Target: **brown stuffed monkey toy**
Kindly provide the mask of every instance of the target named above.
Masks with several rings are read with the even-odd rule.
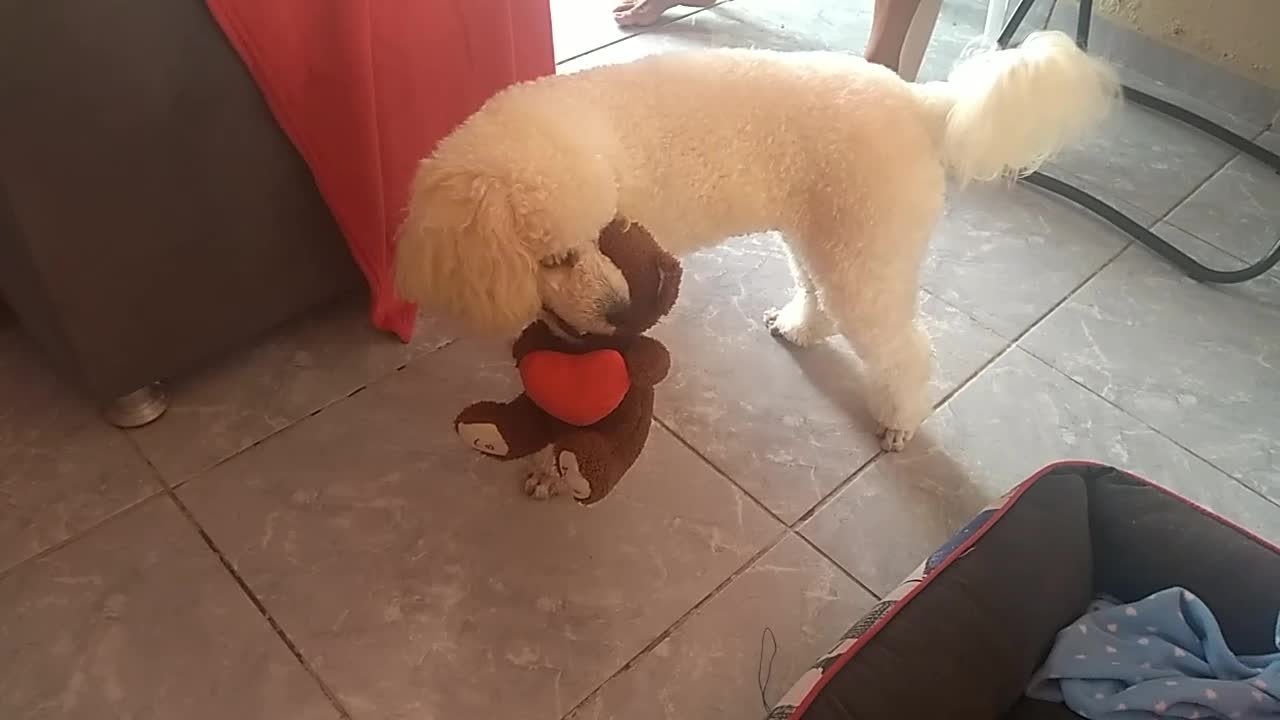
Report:
[[[606,496],[635,462],[647,439],[651,425],[656,384],[665,378],[670,368],[670,357],[662,343],[643,335],[671,310],[677,297],[682,271],[679,261],[660,247],[646,230],[639,225],[616,219],[601,231],[598,247],[619,269],[627,281],[631,302],[620,318],[613,319],[617,331],[611,335],[590,335],[569,339],[540,320],[528,327],[514,344],[513,353],[526,391],[508,403],[482,401],[463,409],[454,422],[456,432],[472,449],[504,461],[538,455],[535,466],[526,483],[526,491],[537,497],[548,497],[566,488],[579,503],[590,505]]]

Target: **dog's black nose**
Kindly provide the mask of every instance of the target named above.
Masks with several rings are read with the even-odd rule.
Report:
[[[629,309],[629,303],[624,301],[614,301],[608,307],[605,312],[605,320],[616,329],[626,324],[627,316]]]

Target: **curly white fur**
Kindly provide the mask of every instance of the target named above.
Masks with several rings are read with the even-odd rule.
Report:
[[[617,215],[641,223],[670,251],[681,255],[741,234],[777,230],[787,239],[797,283],[796,299],[768,318],[773,332],[801,345],[840,331],[868,367],[871,410],[881,424],[884,447],[899,450],[928,413],[929,343],[916,322],[917,277],[928,239],[942,208],[946,172],[965,182],[1027,172],[1101,119],[1119,93],[1113,72],[1077,49],[1066,35],[1051,32],[1032,35],[1020,48],[984,53],[960,63],[946,83],[909,84],[885,69],[842,54],[723,50],[673,54],[525,83],[500,93],[444,141],[419,170],[396,258],[396,284],[404,297],[462,321],[475,331],[513,335],[548,309],[579,331],[608,332],[607,309],[626,299],[626,283],[593,243],[600,228]]]

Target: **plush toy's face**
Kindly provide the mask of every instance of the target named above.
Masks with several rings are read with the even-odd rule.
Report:
[[[545,264],[540,287],[546,321],[560,334],[571,336],[593,335],[637,335],[648,330],[670,311],[676,299],[681,276],[681,265],[673,256],[663,250],[646,230],[637,224],[616,219],[602,230],[597,241],[589,251],[580,250],[563,259]]]

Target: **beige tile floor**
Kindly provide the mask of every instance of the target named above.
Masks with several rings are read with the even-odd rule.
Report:
[[[521,496],[514,470],[470,456],[449,435],[447,420],[466,402],[509,392],[513,382],[501,347],[449,337],[428,319],[411,347],[369,331],[353,303],[321,311],[203,374],[176,382],[174,407],[162,422],[131,433],[111,429],[49,373],[14,327],[0,332],[0,718],[446,718],[737,718],[763,715],[756,670],[766,627],[777,637],[778,652],[764,697],[771,701],[872,602],[986,502],[1041,465],[1063,457],[1096,458],[1146,474],[1276,540],[1280,534],[1280,274],[1227,290],[1194,284],[1107,226],[1064,203],[1025,187],[986,187],[953,192],[927,267],[922,306],[937,349],[936,410],[908,453],[879,455],[855,387],[856,361],[839,343],[790,352],[762,330],[761,313],[787,296],[790,278],[774,237],[752,237],[688,259],[682,303],[659,333],[675,354],[676,370],[659,392],[659,424],[635,473],[610,501],[586,512],[566,502],[534,503]],[[1280,179],[1257,164],[1166,120],[1129,107],[1097,137],[1066,154],[1053,171],[1088,185],[1199,256],[1230,264],[1264,249],[1280,231]],[[638,35],[618,33],[597,0],[556,0],[557,40],[564,71],[685,47],[740,45],[858,51],[870,25],[870,2],[734,0]],[[925,72],[937,76],[981,24],[981,2],[948,2]]]

